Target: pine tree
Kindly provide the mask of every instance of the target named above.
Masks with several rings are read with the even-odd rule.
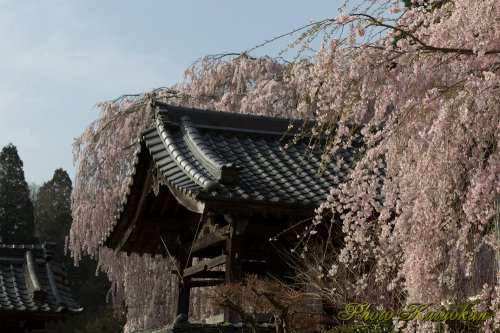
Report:
[[[0,236],[3,243],[12,244],[33,243],[35,239],[34,236],[34,211],[33,204],[30,198],[30,191],[24,175],[23,163],[18,154],[17,148],[11,143],[4,147],[0,153]]]

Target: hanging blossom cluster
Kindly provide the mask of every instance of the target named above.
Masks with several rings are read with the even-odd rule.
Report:
[[[245,54],[243,54],[229,61],[224,59],[224,55],[203,58],[185,71],[187,81],[176,86],[181,96],[178,100],[181,105],[252,114],[292,117],[296,110],[296,98],[294,91],[290,89],[286,80],[286,66],[269,57],[259,58],[253,58]]]
[[[106,272],[112,283],[112,295],[117,311],[127,310],[126,333],[171,322],[175,300],[175,276],[170,274],[174,267],[174,263],[161,257],[157,258],[141,257],[134,255],[115,254],[112,250],[100,246],[125,195],[130,179],[139,133],[153,124],[154,110],[148,105],[151,99],[178,105],[259,114],[290,116],[297,103],[284,81],[284,66],[269,58],[256,59],[243,55],[232,60],[204,58],[186,71],[186,81],[171,88],[160,88],[154,91],[135,96],[123,96],[114,101],[98,103],[97,107],[102,110],[99,117],[74,143],[74,153],[77,170],[75,186],[72,195],[73,222],[67,244],[77,263],[83,255],[89,255],[99,260],[99,268]],[[200,310],[201,298],[195,296],[200,304],[193,304],[193,318],[202,317],[210,309]],[[144,285],[152,286],[145,290]]]
[[[316,120],[313,137],[328,137],[323,163],[340,148],[360,147],[363,152],[353,166],[349,181],[329,193],[327,200],[317,209],[317,216],[299,239],[295,250],[311,274],[303,274],[307,281],[332,302],[369,301],[389,307],[397,307],[410,302],[432,302],[445,305],[460,303],[479,295],[482,307],[497,314],[485,323],[485,331],[498,329],[500,322],[498,307],[500,291],[495,256],[498,246],[495,233],[495,207],[500,202],[500,109],[500,25],[500,3],[495,0],[473,1],[461,0],[373,1],[343,7],[338,17],[314,23],[290,46],[300,46],[299,55],[291,63],[282,63],[270,58],[253,58],[247,53],[234,57],[205,57],[186,71],[186,81],[173,87],[99,104],[101,115],[74,143],[78,168],[73,196],[73,224],[67,244],[77,261],[83,253],[95,256],[112,281],[115,301],[126,306],[128,319],[125,332],[170,322],[173,285],[169,274],[174,264],[162,258],[116,255],[99,245],[126,190],[138,133],[150,125],[154,112],[147,106],[150,98],[181,105],[248,113],[312,118]],[[312,59],[300,57],[301,52],[308,49],[314,39],[323,36],[323,43]],[[434,330],[433,324],[419,328],[422,332]],[[144,278],[151,288],[144,289]]]
[[[429,302],[446,305],[461,303],[476,295],[487,293],[488,307],[498,316],[487,321],[484,329],[488,331],[498,329],[499,275],[495,255],[498,250],[495,206],[500,202],[500,140],[500,79],[500,4],[496,1],[413,1],[413,6],[405,9],[401,17],[392,24],[365,13],[350,13],[350,20],[342,16],[336,20],[350,25],[351,31],[343,46],[336,40],[316,54],[316,63],[299,69],[297,82],[307,74],[306,89],[315,93],[311,98],[318,109],[318,128],[331,128],[332,121],[343,123],[355,122],[365,124],[361,132],[365,153],[351,172],[351,180],[331,192],[329,198],[318,210],[313,229],[342,230],[344,244],[338,249],[325,247],[322,259],[329,258],[330,263],[320,268],[327,272],[321,286],[333,302],[370,301],[393,308],[412,302]],[[359,23],[390,29],[388,34],[373,44],[358,43],[365,33],[356,28]],[[307,113],[311,106],[309,100],[298,106]],[[435,331],[435,326],[425,324],[418,331]],[[310,232],[304,238],[306,243],[315,241]],[[337,133],[332,141],[339,144],[342,133]],[[324,220],[325,213],[330,216],[329,223]],[[311,262],[319,262],[311,255]]]

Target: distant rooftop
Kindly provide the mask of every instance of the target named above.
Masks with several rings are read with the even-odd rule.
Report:
[[[6,325],[12,330],[17,324],[24,325],[24,329],[43,328],[43,323],[52,320],[60,320],[69,314],[81,313],[82,308],[76,304],[70,293],[65,269],[63,265],[53,261],[52,243],[47,243],[43,245],[10,245],[0,244],[0,329]]]

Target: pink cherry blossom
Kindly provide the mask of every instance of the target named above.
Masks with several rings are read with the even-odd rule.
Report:
[[[114,304],[128,306],[126,333],[171,321],[173,279],[167,278],[174,264],[162,258],[116,255],[98,244],[111,226],[119,202],[127,191],[128,174],[132,164],[137,133],[150,125],[153,113],[148,104],[149,97],[180,105],[256,114],[288,116],[316,119],[317,125],[311,133],[314,137],[329,136],[323,163],[333,163],[339,175],[344,173],[348,180],[325,195],[326,200],[315,212],[316,216],[297,238],[302,258],[316,272],[310,281],[316,281],[318,263],[327,272],[318,291],[327,290],[322,296],[337,304],[354,298],[390,307],[400,307],[410,302],[434,302],[438,304],[453,304],[480,295],[481,306],[496,313],[485,325],[484,330],[496,331],[500,328],[498,271],[494,271],[498,246],[495,231],[500,202],[500,106],[498,57],[500,50],[500,2],[496,0],[412,1],[417,5],[405,9],[396,20],[393,14],[398,2],[391,0],[372,0],[359,4],[355,1],[333,20],[318,22],[328,41],[312,58],[300,58],[289,65],[267,57],[258,58],[243,54],[237,57],[204,58],[186,71],[186,80],[172,87],[97,105],[102,110],[98,119],[75,141],[74,150],[78,168],[73,196],[73,223],[67,245],[77,261],[83,253],[94,256],[113,282]],[[337,248],[325,243],[320,263],[313,260],[320,250],[309,251],[318,241],[315,226],[328,228],[342,235],[343,247]],[[343,168],[337,153],[359,147],[348,170]],[[193,299],[193,317],[199,318],[209,314],[197,293]],[[421,324],[415,331],[434,332],[432,326]],[[346,24],[365,30],[362,39],[357,29],[341,29]],[[307,40],[300,36],[293,45],[307,45]],[[142,307],[136,307],[137,295],[141,295]],[[317,33],[317,25],[303,36]],[[145,294],[144,285],[155,286]],[[353,123],[363,126],[351,131]],[[382,25],[386,34],[379,35]]]

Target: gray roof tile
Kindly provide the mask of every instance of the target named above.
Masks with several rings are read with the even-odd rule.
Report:
[[[286,207],[293,210],[300,206],[314,213],[312,209],[325,200],[331,188],[335,188],[345,181],[358,153],[359,148],[340,149],[322,169],[322,157],[324,150],[319,139],[315,138],[314,148],[308,149],[309,138],[294,144],[289,144],[297,132],[287,131],[291,121],[296,129],[303,127],[311,128],[314,123],[295,120],[195,109],[157,103],[157,112],[155,126],[141,133],[141,148],[137,152],[134,168],[144,170],[150,155],[157,169],[168,186],[199,201],[240,202]],[[103,242],[110,236],[124,211],[127,197],[122,202],[113,225],[104,237]],[[129,185],[129,190],[133,186],[133,176]]]
[[[339,149],[338,156],[333,156],[333,161],[343,157],[343,163],[337,168],[333,162],[324,169],[320,177],[317,177],[323,151],[319,145],[305,154],[307,144],[303,142],[283,149],[286,142],[294,133],[286,133],[290,120],[285,119],[192,109],[162,104],[158,104],[156,127],[144,132],[142,138],[166,180],[171,184],[199,199],[211,198],[265,202],[295,203],[301,205],[318,204],[325,199],[331,187],[336,187],[345,180],[352,160],[352,152],[345,149]],[[220,179],[221,166],[232,163],[237,166],[238,180],[237,184],[224,184]],[[313,126],[307,122],[306,126]]]
[[[63,267],[52,261],[52,253],[50,244],[38,245],[10,245],[0,244],[0,311],[31,312],[59,312],[63,311],[73,313],[81,312],[82,309],[75,303],[69,291],[68,282]],[[54,277],[51,284],[51,279],[48,275],[48,270],[54,271]],[[63,295],[60,300],[56,300],[55,294]],[[32,265],[31,270],[28,265]],[[40,285],[33,285],[37,283]]]

